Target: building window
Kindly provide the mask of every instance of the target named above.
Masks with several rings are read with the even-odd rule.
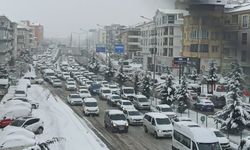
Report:
[[[197,30],[196,29],[191,31],[191,36],[190,34],[191,38],[192,39],[197,39],[198,35],[197,37]]]
[[[168,22],[169,24],[173,24],[175,19],[175,16],[173,15],[169,15],[168,18]]]
[[[167,48],[163,48],[163,56],[167,56],[168,52],[168,49]]]
[[[164,30],[164,35],[168,35],[168,27],[165,27]]]
[[[202,29],[201,32],[201,36],[199,36],[203,39],[208,39],[209,35],[209,33],[206,29]]]
[[[234,24],[238,24],[238,15],[232,15],[232,23]]]
[[[248,28],[248,25],[249,19],[248,15],[244,15],[242,18],[242,27],[244,28]]]
[[[169,48],[169,57],[173,57],[173,48]]]
[[[247,58],[247,54],[246,51],[241,51],[241,60],[242,62],[246,62]]]
[[[174,35],[174,27],[172,26],[170,26],[170,30],[169,33],[170,35]]]
[[[168,45],[168,38],[164,38],[163,46],[164,45]]]
[[[198,44],[191,44],[190,48],[190,52],[198,52]]]
[[[245,45],[247,44],[247,33],[242,33],[242,44]]]
[[[169,38],[169,46],[173,46],[173,38]]]
[[[218,53],[218,46],[212,46],[212,52],[214,53]]]
[[[208,53],[209,49],[208,46],[209,48],[208,44],[201,44],[200,47],[200,52]]]
[[[228,48],[224,48],[223,51],[223,53],[225,57],[229,57],[230,53],[230,49]]]

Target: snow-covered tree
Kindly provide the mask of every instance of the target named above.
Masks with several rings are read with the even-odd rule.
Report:
[[[218,80],[218,77],[216,73],[217,68],[216,67],[214,61],[213,61],[209,63],[209,70],[208,74],[205,78],[205,79],[207,83],[208,87],[207,90],[208,88],[208,93],[209,93],[213,94],[214,88],[215,90],[215,85]]]
[[[97,73],[99,71],[100,67],[100,65],[96,58],[93,56],[92,57],[89,62],[88,65],[89,70],[92,72]]]
[[[222,129],[224,129],[230,132],[234,133],[238,133],[243,130],[245,129],[246,125],[250,123],[249,105],[245,103],[242,102],[243,95],[242,94],[241,86],[242,86],[240,82],[241,82],[243,73],[239,66],[238,65],[237,69],[232,70],[230,73],[230,77],[228,80],[228,92],[226,96],[227,105],[223,108],[223,110],[216,113],[215,116],[215,120],[218,121],[222,121]]]
[[[173,101],[174,103],[175,97],[175,91],[176,91],[174,87],[173,88],[173,83],[172,81],[173,79],[170,75],[166,80],[165,84],[162,88],[160,92],[161,97],[162,101],[162,104],[165,104],[172,105]]]
[[[181,81],[181,85],[179,89],[177,90],[176,95],[177,102],[178,106],[177,108],[178,112],[183,113],[188,107],[188,101],[189,97],[188,96],[187,85],[187,81],[185,76],[186,75],[182,76]]]
[[[143,78],[141,82],[142,94],[146,96],[148,99],[150,96],[150,91],[151,91],[150,87],[151,83],[150,84],[151,78],[149,74],[146,74]]]
[[[196,70],[195,70],[193,71],[192,72],[189,76],[194,82],[195,84],[196,79],[197,81],[198,75]]]
[[[123,71],[123,66],[122,64],[118,72],[117,73],[116,78],[118,82],[120,87],[122,87],[125,82],[127,81],[128,77],[127,76]]]
[[[105,79],[108,81],[110,81],[112,77],[114,77],[115,72],[113,68],[112,63],[109,57],[109,62],[108,67],[105,73]]]

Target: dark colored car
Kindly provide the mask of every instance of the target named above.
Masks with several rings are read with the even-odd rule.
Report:
[[[201,111],[209,111],[213,112],[214,110],[214,103],[213,105],[212,101],[205,99],[200,99],[202,100],[198,100],[194,105],[194,108]]]
[[[213,102],[215,108],[223,108],[226,104],[226,100],[224,96],[221,96],[219,97],[214,96],[209,99]]]
[[[94,82],[93,82],[89,88],[90,93],[93,95],[98,95],[101,87],[102,87],[101,84]]]

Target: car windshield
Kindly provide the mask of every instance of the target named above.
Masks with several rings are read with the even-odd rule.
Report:
[[[72,95],[69,97],[74,98],[81,98],[80,95]]]
[[[71,85],[75,85],[75,83],[73,82],[69,82],[66,84]]]
[[[174,111],[170,108],[162,108],[162,112],[172,112]]]
[[[122,114],[114,114],[110,115],[111,120],[126,120],[125,116]]]
[[[25,92],[23,91],[15,91],[15,94],[25,94]]]
[[[130,102],[123,102],[123,105],[132,105],[132,103]]]
[[[113,85],[108,87],[112,88],[110,89],[114,89],[119,88],[117,86]]]
[[[134,94],[134,89],[123,89],[123,92],[127,94]]]
[[[84,90],[82,91],[79,92],[81,93],[90,93],[88,91]]]
[[[101,92],[106,93],[111,93],[111,91],[109,90],[104,90]]]
[[[112,96],[112,99],[122,99],[118,96]]]
[[[214,132],[217,138],[218,137],[226,137],[219,131],[214,131]]]
[[[86,101],[85,106],[90,107],[97,107],[97,103],[95,102],[87,102]]]
[[[138,98],[138,101],[141,102],[147,102],[149,101],[145,98]]]
[[[156,121],[158,125],[166,125],[171,124],[170,120],[167,118],[156,118]]]
[[[220,146],[218,142],[214,143],[198,143],[198,148],[201,150],[221,150]]]
[[[137,111],[130,111],[128,112],[130,116],[137,116],[141,114]]]
[[[11,124],[12,126],[21,127],[25,121],[26,120],[14,120]]]

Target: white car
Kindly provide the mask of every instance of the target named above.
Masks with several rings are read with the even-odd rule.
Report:
[[[143,123],[143,116],[138,110],[134,109],[124,109],[123,112],[130,126],[131,125],[142,125]]]
[[[134,100],[133,98],[133,102],[135,106],[135,108],[142,110],[143,109],[150,110],[150,103],[146,96],[142,95],[135,95]]]
[[[121,100],[123,99],[118,95],[117,94],[113,94],[109,96],[107,100],[107,104],[111,106],[113,106],[117,105],[117,103]]]
[[[63,72],[62,74],[62,78],[65,80],[68,78],[70,78],[70,73],[66,72]]]
[[[66,90],[77,90],[77,86],[76,86],[75,82],[66,82],[65,87],[66,85]]]
[[[10,106],[12,107],[5,108],[2,106],[3,108],[0,107],[0,117],[1,119],[5,117],[8,118],[12,118],[12,119],[20,117],[26,117],[31,116],[32,110],[32,109],[25,107],[16,105],[14,106]]]
[[[114,84],[110,84],[109,87],[111,91],[113,94],[117,94],[119,92],[120,88],[119,89],[118,85]]]
[[[79,94],[69,94],[67,98],[69,104],[72,105],[82,105],[83,103],[83,101]]]
[[[129,109],[135,109],[134,105],[130,102],[132,101],[126,100],[121,100],[117,103],[118,107],[122,110]]]
[[[91,114],[99,116],[99,110],[97,102],[98,101],[94,98],[85,98],[83,102],[83,111],[84,115],[89,115]]]
[[[80,97],[84,99],[84,98],[91,97],[91,95],[89,91],[87,90],[89,89],[79,89],[79,92],[78,92],[80,96]]]
[[[111,97],[112,93],[110,89],[106,87],[101,87],[103,88],[100,88],[99,94],[99,98],[102,100],[107,100],[110,95]]]
[[[213,128],[209,128],[210,130],[214,132],[215,135],[218,139],[222,149],[225,150],[229,150],[230,148],[230,142],[226,136],[220,131],[217,129]]]
[[[177,116],[177,115],[172,109],[169,105],[165,104],[161,104],[156,106],[156,111],[161,113],[167,116],[171,119],[175,119]]]
[[[60,79],[56,78],[58,79],[54,79],[52,82],[52,86],[55,87],[62,87],[62,83]]]
[[[122,98],[130,100],[133,100],[135,95],[135,91],[133,87],[122,87],[119,94],[120,94]]]
[[[33,132],[33,133],[38,134],[42,134],[44,130],[44,122],[39,119],[41,118],[25,117],[24,118],[20,118],[13,121],[10,125],[12,126],[21,127]]]
[[[1,102],[4,104],[9,101],[21,101],[31,104],[32,108],[33,109],[37,109],[39,107],[39,103],[31,100],[26,97],[12,97],[14,98],[6,99],[8,100]]]

